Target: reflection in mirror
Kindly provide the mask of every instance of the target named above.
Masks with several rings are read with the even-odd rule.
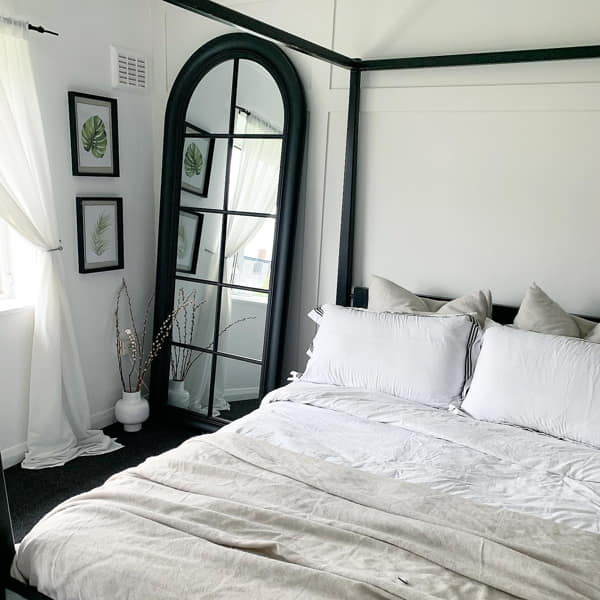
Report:
[[[186,122],[183,152],[182,177],[182,189],[198,196],[207,198],[215,144],[215,139],[208,136],[208,132],[189,123]]]
[[[220,248],[222,216],[218,214],[200,213],[180,208],[177,251],[177,273],[215,282],[218,277],[219,254]]]
[[[222,357],[217,357],[217,372],[214,405],[219,407],[220,418],[232,420],[244,415],[258,407],[261,371],[260,365],[238,360]]]
[[[224,193],[225,172],[227,160],[227,140],[221,139],[194,138],[189,135],[185,137],[182,170],[182,187],[180,201],[181,206],[199,209],[205,208],[223,209]],[[189,150],[191,142],[196,144],[197,152]],[[210,146],[211,141],[213,146],[212,155],[212,160],[210,160]],[[185,156],[190,151],[187,166]],[[202,191],[207,191],[204,195],[198,192]],[[202,160],[198,160],[198,152]]]
[[[168,405],[187,409],[204,415],[208,415],[208,402],[210,390],[210,383],[212,355],[190,349],[172,346],[171,353],[170,377],[168,387]]]
[[[248,60],[239,60],[239,66],[236,101],[236,105],[240,110],[236,111],[235,128],[234,133],[239,134],[251,133],[276,134],[283,134],[284,110],[282,97],[277,84],[270,73],[258,63]]]
[[[268,304],[268,294],[232,289],[230,294],[224,295],[222,300],[220,321],[222,332],[219,342],[219,350],[225,353],[250,358],[257,360],[262,360],[266,319]]]
[[[232,150],[228,209],[234,211],[274,214],[277,212],[277,194],[279,179],[282,143],[280,139],[244,139],[236,138]]]
[[[213,345],[217,290],[216,286],[197,283],[185,280],[176,280],[174,306],[182,306],[173,321],[172,336],[173,341],[202,348],[210,349]]]
[[[229,133],[229,126],[231,95],[233,75],[233,60],[228,60],[211,69],[199,82],[190,100],[186,114],[186,121],[210,133]]]
[[[275,233],[275,220],[271,218],[263,218],[240,216],[230,216],[228,221],[225,256],[226,257],[225,282],[236,285],[269,290],[271,266]]]

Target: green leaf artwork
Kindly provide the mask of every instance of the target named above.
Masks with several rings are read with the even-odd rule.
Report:
[[[109,249],[110,241],[107,234],[111,226],[111,219],[109,214],[103,211],[98,218],[92,235],[92,250],[96,256],[101,256]]]
[[[184,162],[184,169],[187,177],[192,177],[196,175],[199,175],[202,169],[204,160],[201,152],[196,143],[192,142],[189,145],[185,153]]]
[[[178,232],[178,241],[177,254],[180,259],[184,257],[187,249],[187,245],[186,232],[184,226],[180,224]]]
[[[104,123],[100,117],[95,115],[86,120],[82,128],[81,134],[82,144],[85,151],[90,152],[97,158],[102,158],[105,154],[107,146],[107,135]]]

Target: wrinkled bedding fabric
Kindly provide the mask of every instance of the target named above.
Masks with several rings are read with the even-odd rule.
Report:
[[[105,485],[63,503],[41,520],[19,546],[12,573],[55,599],[254,599],[303,600],[338,598],[485,600],[520,598],[531,600],[592,600],[600,598],[600,540],[597,521],[600,451],[517,428],[484,423],[378,394],[298,382],[269,394],[261,409],[214,434],[192,438],[179,447],[110,478]]]
[[[229,425],[224,429],[267,441],[272,444],[338,464],[352,467],[388,477],[424,484],[438,491],[459,496],[502,509],[506,508],[600,534],[600,450],[582,444],[563,440],[521,428],[480,421],[376,392],[296,381],[265,396],[261,409]]]

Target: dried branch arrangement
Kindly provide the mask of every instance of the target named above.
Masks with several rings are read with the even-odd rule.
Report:
[[[184,290],[180,288],[177,294],[178,305],[182,306],[182,310],[173,318],[173,329],[176,341],[186,346],[173,345],[171,355],[171,378],[175,381],[184,381],[194,364],[204,353],[200,351],[195,351],[188,346],[194,345],[194,334],[198,319],[196,314],[202,305],[206,303],[206,300],[197,301],[195,290],[185,297]],[[219,332],[219,337],[239,323],[256,318],[254,315],[235,320]],[[204,347],[209,350],[214,346],[214,341]],[[188,302],[184,303],[187,297]]]
[[[192,301],[190,297],[180,297],[180,301],[163,322],[151,341],[148,335],[151,308],[153,296],[149,298],[146,304],[142,328],[140,334],[135,322],[132,300],[125,280],[123,279],[116,296],[115,321],[115,333],[117,358],[122,387],[125,392],[135,392],[140,390],[152,362],[158,355],[169,338],[172,329],[173,323],[180,311],[187,309]],[[121,313],[123,303],[125,304],[124,311],[124,320],[129,322],[129,326],[123,329]],[[145,348],[148,342],[150,348]]]

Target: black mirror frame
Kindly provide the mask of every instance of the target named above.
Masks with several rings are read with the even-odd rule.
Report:
[[[281,92],[284,109],[284,121],[281,168],[280,172],[274,258],[272,263],[270,297],[265,336],[260,389],[260,396],[280,385],[284,335],[287,317],[296,220],[306,132],[306,101],[301,81],[291,61],[277,45],[258,37],[244,33],[231,33],[211,40],[196,51],[183,66],[172,87],[167,104],[165,118],[155,300],[154,329],[155,334],[173,309],[176,275],[177,236],[181,174],[181,157],[184,144],[185,116],[190,99],[200,80],[214,67],[230,59],[247,59],[257,62],[272,75]],[[170,363],[168,343],[152,366],[150,398],[154,416],[162,414],[166,406]],[[191,417],[190,422],[205,422],[207,429],[214,429],[224,422],[180,409],[173,409],[182,418]]]

